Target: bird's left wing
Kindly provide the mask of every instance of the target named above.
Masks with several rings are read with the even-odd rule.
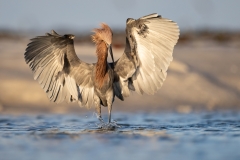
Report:
[[[37,80],[46,93],[48,97],[51,101],[59,103],[63,101],[70,102],[77,101],[82,106],[91,107],[93,103],[93,99],[94,91],[92,77],[93,64],[89,64],[82,61],[78,58],[75,52],[74,47],[74,35],[69,34],[62,36],[58,34],[53,30],[52,33],[48,33],[44,36],[39,36],[30,40],[32,41],[29,43],[25,53],[25,60],[32,70],[34,74],[34,79]]]
[[[117,97],[123,100],[125,97],[129,96],[129,90],[133,90],[140,94],[145,93],[150,94],[154,94],[162,85],[165,79],[167,74],[167,70],[169,65],[172,60],[172,55],[173,49],[176,44],[179,37],[179,29],[177,24],[169,19],[163,18],[157,14],[151,14],[140,18],[136,20],[131,18],[127,19],[126,30],[126,45],[125,50],[123,54],[118,61],[116,61],[114,66],[115,76],[114,91]]]

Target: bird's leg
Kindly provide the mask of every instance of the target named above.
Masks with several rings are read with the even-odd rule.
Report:
[[[103,121],[101,114],[101,108],[100,99],[98,97],[94,97],[95,105],[95,109],[97,114],[97,118],[98,118],[100,122],[104,122]]]
[[[111,120],[111,114],[112,108],[112,104],[108,104],[108,121],[110,124]]]
[[[104,122],[103,121],[101,114],[101,105],[99,105],[101,104],[97,105],[95,109],[97,113],[97,118],[98,118],[100,122]]]
[[[107,99],[108,113],[108,122],[111,123],[111,118],[112,104],[114,100],[114,94],[112,89],[109,93],[108,91]]]

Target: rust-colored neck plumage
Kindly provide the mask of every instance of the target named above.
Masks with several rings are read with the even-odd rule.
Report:
[[[98,59],[96,65],[96,72],[95,81],[98,87],[101,88],[103,84],[105,77],[107,73],[107,62],[108,50],[106,45],[104,41],[99,41],[97,42],[96,43],[97,47],[96,54],[97,52],[97,57]]]
[[[100,88],[103,86],[104,80],[106,80],[108,77],[107,59],[108,53],[108,49],[107,45],[111,45],[112,41],[112,32],[110,28],[107,24],[102,23],[101,26],[101,28],[95,29],[92,31],[96,33],[93,35],[92,36],[92,40],[96,45],[97,49],[96,51],[98,59],[96,66],[95,81],[98,88]]]

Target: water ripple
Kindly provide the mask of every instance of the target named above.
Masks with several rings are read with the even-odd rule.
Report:
[[[97,121],[96,117],[90,115],[36,115],[22,116],[0,115],[0,155],[5,155],[7,160],[16,159],[44,159],[48,160],[63,159],[106,159],[106,154],[110,157],[114,157],[114,159],[147,159],[151,156],[154,160],[158,157],[163,157],[170,160],[177,159],[227,159],[239,159],[240,155],[238,149],[240,146],[240,114],[229,112],[210,112],[206,113],[193,113],[189,114],[169,113],[152,114],[148,113],[129,114],[114,113],[115,120],[110,124]],[[103,117],[107,120],[107,114]]]

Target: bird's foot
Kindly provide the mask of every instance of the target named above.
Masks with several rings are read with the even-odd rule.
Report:
[[[114,130],[118,128],[119,128],[121,127],[117,125],[116,121],[112,121],[108,123],[105,123],[101,115],[98,115],[96,112],[96,115],[100,123],[98,123],[96,124],[98,128],[105,130]]]
[[[99,124],[96,125],[101,129],[106,130],[114,130],[121,127],[118,125],[117,124],[115,121],[109,122],[111,123],[105,123],[102,119],[102,122],[101,120]]]
[[[100,116],[98,116],[98,121],[99,119],[100,123],[104,123],[104,121],[102,117]]]
[[[104,123],[104,121],[101,115],[102,114],[94,113],[100,122],[100,123]]]

